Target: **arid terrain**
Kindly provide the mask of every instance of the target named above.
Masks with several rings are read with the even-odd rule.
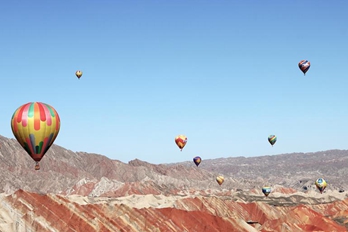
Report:
[[[40,163],[41,170],[34,171],[35,163],[25,152],[16,140],[0,136],[1,183],[0,231],[123,231],[127,232],[136,231],[195,231],[200,232],[229,231],[348,231],[348,197],[345,192],[348,188],[348,150],[334,150],[309,153],[297,153],[255,157],[237,157],[203,160],[198,168],[190,161],[180,163],[155,165],[139,160],[133,160],[128,163],[113,160],[101,155],[82,152],[73,152],[56,145],[52,146]],[[322,176],[329,184],[322,195],[315,189],[314,181]],[[272,192],[267,198],[261,193],[262,185],[271,185]],[[215,180],[216,175],[224,175],[225,181],[220,187]]]

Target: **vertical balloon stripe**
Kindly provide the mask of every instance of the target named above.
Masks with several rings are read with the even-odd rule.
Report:
[[[37,149],[37,154],[41,154],[43,145],[43,141],[41,141],[37,147],[36,145]]]
[[[30,144],[32,148],[34,151],[35,154],[35,149],[36,145],[35,140],[35,135],[34,134],[30,134],[29,136],[30,142]]]
[[[17,121],[16,119],[17,123],[18,123],[22,122],[23,114],[24,109],[27,104],[25,105],[24,105],[21,107],[20,108],[17,114]],[[25,126],[24,124],[23,126]]]
[[[44,108],[45,108],[47,107],[40,103],[37,103],[39,111],[40,120],[45,122],[46,120],[46,114]]]
[[[30,104],[27,114],[29,118],[30,118],[34,117],[34,113],[35,113],[34,109],[35,103],[28,103]]]
[[[38,103],[34,103],[33,105],[34,105],[34,130],[38,131],[39,129],[40,131],[40,125],[41,123],[40,118],[40,114],[39,107]]]
[[[57,132],[57,134],[60,128],[60,118],[57,112],[56,113],[56,128],[55,128]]]
[[[13,131],[17,133],[18,131],[18,127],[16,118],[13,118],[11,121],[11,126]],[[14,114],[14,117],[18,112],[17,110]],[[18,141],[16,134],[15,136]]]
[[[52,116],[49,109],[49,106],[45,104],[42,105],[42,106],[44,110],[46,121],[47,125],[50,126],[52,125]]]
[[[17,117],[21,118],[22,126],[25,127],[28,125],[28,112],[30,108],[30,104],[27,104],[20,109],[23,109],[23,111],[19,113],[22,113],[17,115],[19,116]]]
[[[35,150],[34,148],[35,152],[35,154],[39,154],[38,149],[39,151],[39,146],[35,146]]]
[[[52,139],[54,135],[52,132],[47,139],[47,136],[44,140],[43,150],[43,154],[45,154],[50,147],[52,145],[50,144],[54,142],[53,141]]]
[[[56,110],[52,109],[52,107],[46,104],[46,106],[50,113],[53,118],[55,115],[55,111]]]
[[[16,122],[18,123],[22,122],[22,118],[24,107],[26,105],[24,105],[18,109],[17,110],[15,113],[17,114],[16,117],[17,115]]]
[[[31,154],[35,154],[34,149],[35,145],[34,147],[31,140],[31,137],[25,139],[26,143],[25,143],[30,151]]]

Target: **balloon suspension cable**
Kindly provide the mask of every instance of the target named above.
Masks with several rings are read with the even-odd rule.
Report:
[[[36,162],[35,169],[36,170],[40,170],[39,162]]]

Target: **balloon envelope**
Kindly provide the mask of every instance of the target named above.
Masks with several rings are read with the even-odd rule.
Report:
[[[183,148],[184,148],[187,142],[187,137],[184,135],[179,135],[175,138],[175,142],[181,151]]]
[[[271,187],[263,187],[262,190],[263,194],[267,197],[271,192]]]
[[[224,177],[222,176],[218,176],[217,175],[216,180],[220,186],[221,184],[222,186],[222,184],[224,181]]]
[[[193,162],[196,164],[197,168],[198,166],[201,162],[201,157],[197,156],[193,158]]]
[[[273,146],[276,142],[277,141],[277,137],[274,135],[270,135],[268,138],[269,143]]]
[[[81,76],[82,76],[83,72],[79,70],[78,69],[75,73],[75,74],[78,78],[79,80]]]
[[[40,169],[38,162],[41,160],[56,138],[59,132],[60,128],[60,119],[58,114],[56,110],[51,106],[47,104],[39,102],[29,102],[19,107],[14,113],[11,120],[11,125],[12,131],[15,137],[20,144],[25,150],[32,158],[33,160],[37,162],[36,170]]]
[[[320,178],[316,180],[315,183],[315,184],[317,188],[320,192],[321,193],[324,191],[327,186],[327,182],[322,178]]]
[[[309,69],[310,67],[310,62],[307,60],[301,60],[298,65],[300,69],[304,74],[304,76]]]

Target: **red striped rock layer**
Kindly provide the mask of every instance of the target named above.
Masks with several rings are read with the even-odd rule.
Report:
[[[58,195],[42,195],[19,190],[13,194],[1,199],[0,222],[0,231],[79,231],[83,232],[96,231],[122,231],[126,232],[139,231],[176,231],[180,232],[187,231],[207,232],[256,231],[346,231],[346,228],[334,220],[343,221],[348,215],[348,200],[340,201],[333,203],[318,205],[301,205],[289,207],[280,206],[276,207],[262,202],[246,203],[223,199],[219,197],[172,198],[172,203],[165,206],[167,208],[155,207],[132,207],[120,202],[116,203],[117,198],[92,198],[77,196],[68,198]],[[158,198],[167,198],[169,202],[171,197],[161,196],[154,196]],[[145,200],[145,196],[138,201]]]

